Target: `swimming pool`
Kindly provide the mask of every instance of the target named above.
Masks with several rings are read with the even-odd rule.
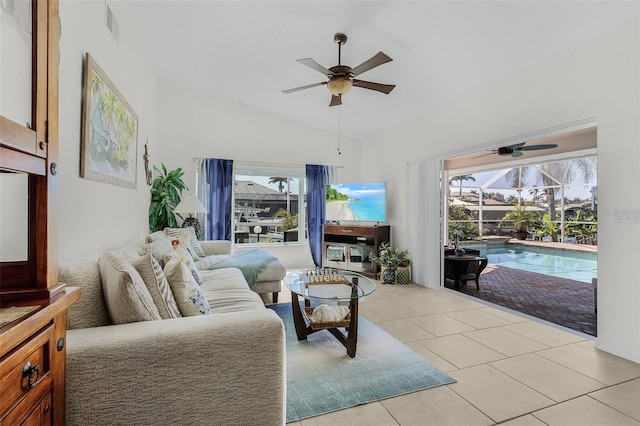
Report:
[[[563,278],[590,283],[592,279],[597,277],[597,253],[583,252],[513,244],[503,247],[493,247],[482,249],[481,254],[487,257],[490,265],[491,264]]]

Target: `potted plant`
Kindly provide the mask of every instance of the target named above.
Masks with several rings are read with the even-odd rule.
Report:
[[[459,247],[459,243],[460,239],[464,239],[465,238],[465,234],[463,230],[461,229],[454,229],[451,233],[451,237],[449,238],[453,239],[454,252],[455,254],[460,256],[464,254],[465,252],[464,248]]]
[[[150,190],[151,194],[151,200],[149,210],[149,229],[153,232],[169,227],[173,228],[177,227],[176,215],[173,211],[180,201],[182,190],[188,189],[182,179],[184,172],[179,168],[168,172],[166,167],[162,162],[160,171],[155,165],[154,169],[158,174],[154,181]]]
[[[411,261],[408,250],[392,249],[387,241],[380,244],[378,251],[378,256],[373,257],[373,261],[381,267],[381,278],[383,282],[389,284],[396,283],[396,273],[399,268],[409,268]],[[410,282],[410,272],[409,275],[409,279],[406,283]],[[403,284],[406,280],[402,280]]]
[[[516,230],[515,235],[516,239],[521,240],[525,240],[528,235],[528,228],[538,222],[539,216],[537,212],[526,210],[528,206],[517,203],[518,204],[514,204],[514,210],[509,210],[500,221],[500,226],[506,222],[513,222],[514,226]]]

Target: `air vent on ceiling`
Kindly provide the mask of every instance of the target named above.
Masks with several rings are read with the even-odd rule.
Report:
[[[106,3],[106,23],[107,27],[114,38],[119,43],[119,35],[120,37],[119,28],[119,24],[110,6]]]

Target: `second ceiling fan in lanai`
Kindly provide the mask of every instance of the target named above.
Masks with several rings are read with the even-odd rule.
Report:
[[[286,90],[282,92],[287,94],[323,85],[327,86],[332,95],[330,106],[342,105],[341,97],[349,91],[352,86],[377,91],[388,94],[395,88],[395,85],[376,83],[353,78],[365,72],[385,63],[392,61],[392,59],[381,51],[368,60],[353,68],[341,64],[341,46],[347,42],[347,36],[341,33],[334,34],[334,40],[338,45],[338,65],[328,68],[321,65],[311,58],[298,59],[297,61],[324,74],[328,79],[328,81],[321,82]]]

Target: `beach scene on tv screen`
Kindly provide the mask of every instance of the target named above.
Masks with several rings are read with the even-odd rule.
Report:
[[[331,221],[365,221],[380,222],[386,220],[386,186],[385,182],[368,182],[364,183],[351,183],[328,185],[327,190],[326,213],[326,220]]]

